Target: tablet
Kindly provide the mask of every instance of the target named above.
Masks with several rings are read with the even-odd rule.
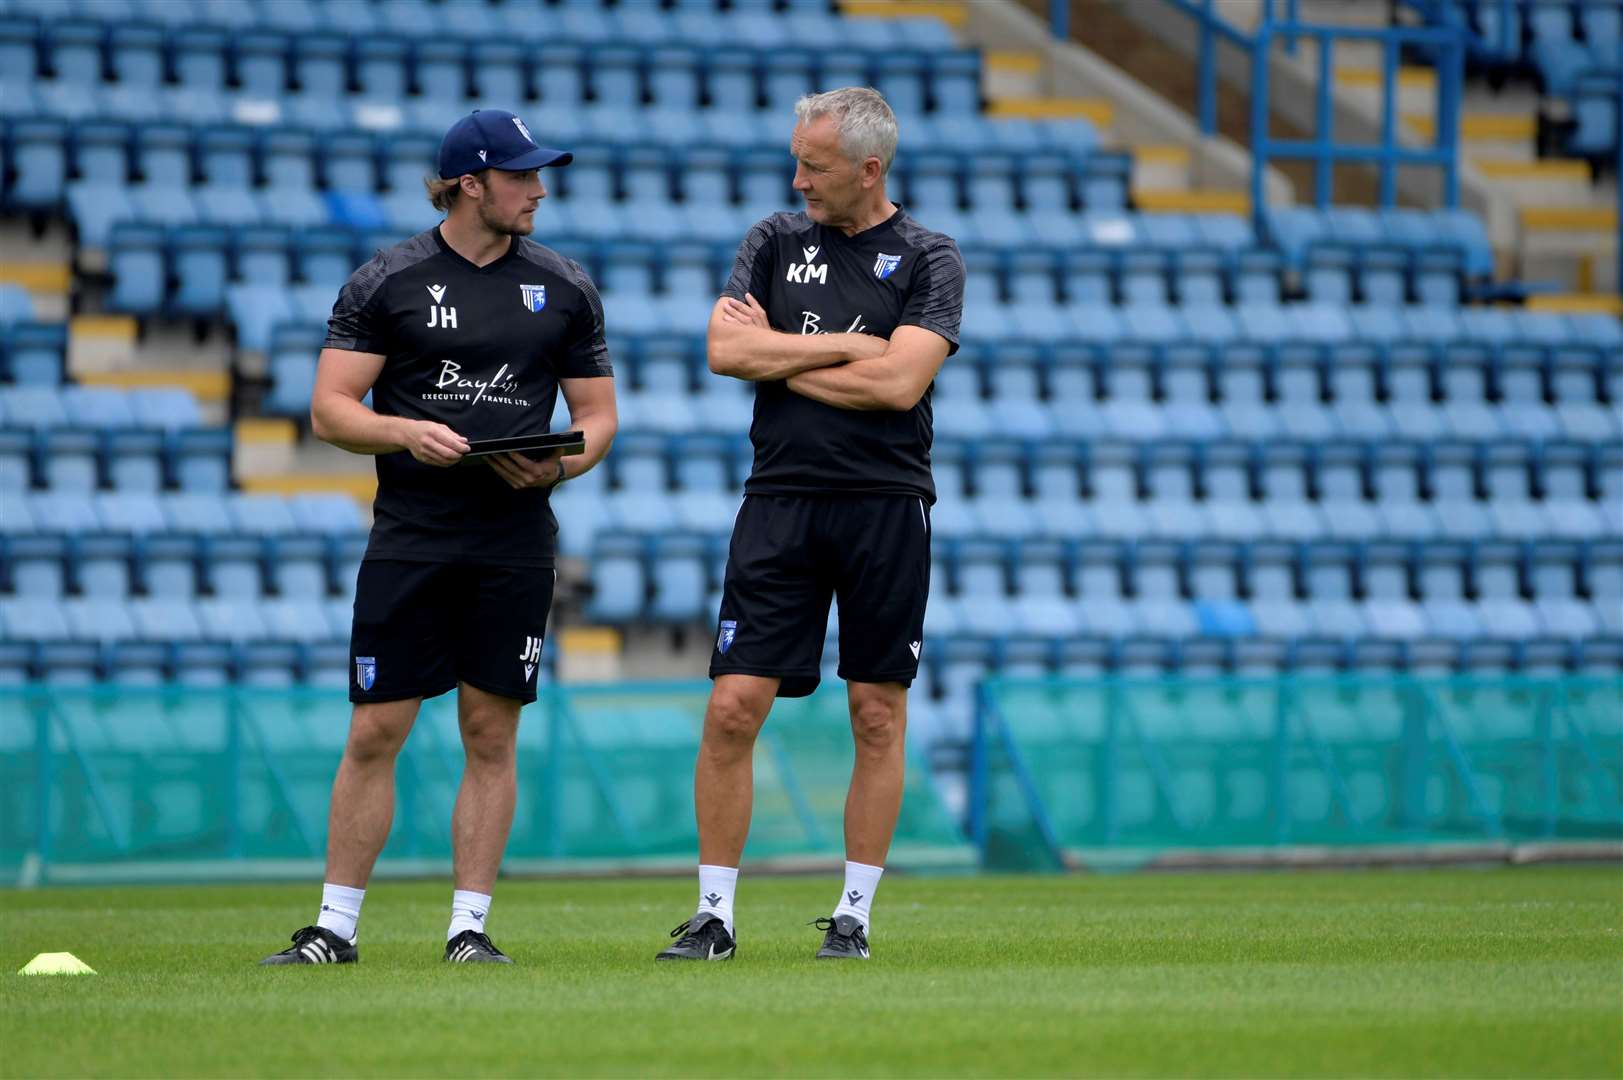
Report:
[[[462,462],[475,461],[480,458],[499,453],[529,453],[533,456],[544,456],[556,450],[566,457],[583,453],[585,446],[584,433],[578,430],[565,432],[525,435],[502,438],[469,441],[469,450],[463,455]]]

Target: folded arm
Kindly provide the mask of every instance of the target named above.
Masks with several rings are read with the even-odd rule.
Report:
[[[362,403],[384,366],[385,356],[324,347],[320,354],[311,404],[312,431],[319,439],[352,453],[376,455],[406,450],[425,465],[446,466],[455,464],[468,449],[467,440],[447,426],[435,422],[380,415]]]
[[[905,325],[896,328],[882,354],[840,365],[799,372],[788,378],[788,386],[792,391],[836,408],[872,411],[908,411],[917,403],[938,373],[948,354],[950,343],[938,334],[917,326]]]
[[[848,333],[798,335],[774,330],[766,324],[765,314],[752,296],[746,299],[753,318],[729,318],[730,305],[739,305],[738,301],[722,296],[713,309],[707,332],[707,354],[710,372],[750,381],[771,381],[784,379],[799,373],[878,355],[885,349],[885,340],[871,335]]]

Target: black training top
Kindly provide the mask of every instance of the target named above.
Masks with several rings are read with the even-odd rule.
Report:
[[[560,379],[611,376],[601,303],[595,286],[580,266],[542,245],[516,235],[507,254],[480,268],[447,246],[436,226],[378,254],[353,274],[333,306],[325,347],[384,355],[385,363],[371,393],[377,414],[441,422],[470,440],[540,433],[548,430]],[[557,527],[545,489],[514,490],[486,463],[447,468],[424,465],[403,451],[377,456],[378,491],[367,558],[545,567],[554,563]]]
[[[964,284],[964,265],[953,239],[922,227],[899,207],[888,220],[853,236],[815,223],[804,213],[777,213],[754,225],[743,241],[723,295],[739,299],[749,292],[763,305],[773,329],[790,333],[860,332],[888,338],[898,325],[916,325],[942,336],[956,352]],[[796,494],[913,493],[934,503],[931,469],[932,415],[931,390],[908,412],[837,409],[792,392],[785,381],[758,381],[751,434],[755,455],[746,493]]]

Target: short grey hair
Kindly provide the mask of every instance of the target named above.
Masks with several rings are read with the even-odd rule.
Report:
[[[878,157],[882,166],[882,175],[887,174],[893,162],[898,139],[898,127],[894,113],[879,91],[864,87],[847,87],[803,96],[795,104],[796,121],[803,124],[825,116],[833,117],[837,123],[841,147],[853,163],[858,165],[868,157]]]

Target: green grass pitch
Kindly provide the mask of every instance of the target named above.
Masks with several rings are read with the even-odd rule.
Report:
[[[359,966],[259,969],[254,963],[313,915],[318,886],[127,887],[1,893],[0,1076],[971,1075],[1623,1076],[1623,871],[1611,866],[1515,869],[981,878],[887,877],[878,895],[872,962],[814,962],[819,933],[805,924],[831,907],[837,879],[742,877],[739,904],[740,955],[729,964],[655,965],[651,958],[695,899],[689,879],[502,882],[489,928],[517,967],[445,966],[440,960],[449,884],[378,882],[365,903]],[[72,951],[99,971],[95,977],[23,977],[11,973],[40,951]]]

